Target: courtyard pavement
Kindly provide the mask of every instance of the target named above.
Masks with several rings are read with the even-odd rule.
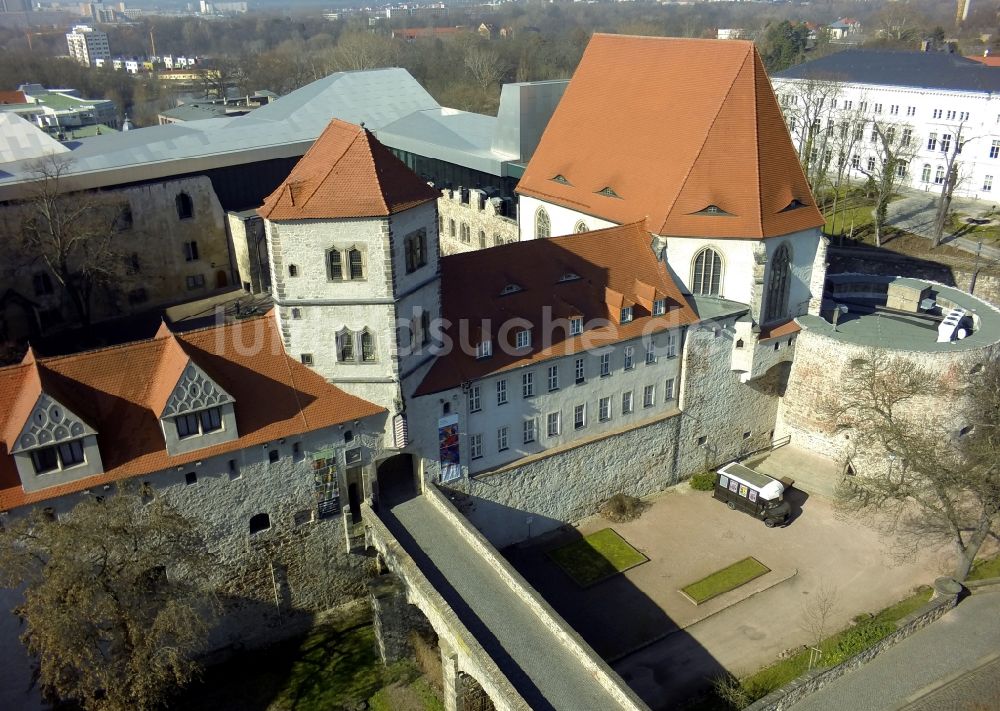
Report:
[[[936,203],[941,194],[936,191],[900,190],[901,198],[890,202],[887,212],[887,224],[932,240],[936,215]],[[967,198],[954,198],[950,210],[963,217],[983,218],[991,211],[996,212],[998,205],[991,201],[976,200]],[[979,248],[975,233],[966,236],[956,233],[946,234],[942,242],[974,254]],[[982,244],[981,253],[985,259],[995,261],[1000,260],[1000,247],[989,244]],[[997,219],[995,213],[992,218]]]
[[[793,519],[787,527],[767,529],[760,520],[729,509],[706,492],[695,492],[686,483],[657,496],[639,519],[618,525],[598,516],[581,521],[577,529],[544,537],[533,544],[504,551],[526,578],[597,651],[611,661],[616,671],[653,709],[670,708],[706,688],[711,678],[725,669],[738,674],[748,673],[776,659],[781,652],[810,642],[804,623],[809,603],[822,588],[836,588],[836,605],[828,624],[830,633],[846,626],[858,613],[878,611],[907,596],[916,585],[927,584],[948,568],[947,551],[925,550],[902,557],[868,521],[837,516],[829,500],[792,489]],[[583,591],[547,559],[544,551],[610,525],[651,561]],[[747,556],[754,556],[772,570],[742,588],[695,607],[678,589]]]

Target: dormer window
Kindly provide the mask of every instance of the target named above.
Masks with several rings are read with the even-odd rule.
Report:
[[[174,419],[178,437],[182,439],[217,431],[222,429],[222,424],[220,408],[214,407],[203,411],[180,415]]]
[[[531,331],[527,329],[522,329],[516,333],[516,347],[519,349],[523,349],[530,348],[531,344]]]
[[[492,340],[483,340],[477,345],[476,354],[476,359],[481,359],[489,357],[492,355]]]
[[[793,199],[786,207],[781,210],[781,212],[789,211],[797,209],[805,206],[806,204],[797,199]]]
[[[561,283],[578,280],[581,278],[578,274],[571,272],[565,272],[560,276],[558,281]]]
[[[621,308],[620,313],[620,323],[624,324],[632,321],[633,317],[633,311],[631,306],[626,306]]]
[[[653,305],[652,312],[653,316],[660,316],[666,313],[666,299],[658,299],[653,301]]]
[[[518,285],[513,283],[509,283],[504,286],[501,292],[501,295],[507,295],[519,292],[523,289]]]
[[[578,335],[582,333],[583,329],[583,317],[574,317],[569,320],[570,325],[569,330],[570,335]]]
[[[607,186],[598,191],[598,194],[605,196],[610,197],[621,199],[620,197],[611,186]]]
[[[31,459],[35,474],[42,474],[54,471],[66,469],[81,464],[85,462],[84,452],[82,440],[77,439],[52,446],[41,448],[30,452]]]
[[[732,214],[714,204],[711,204],[703,209],[692,214],[708,216],[732,216]]]
[[[555,182],[566,185],[572,185],[562,174],[557,174],[550,179]]]

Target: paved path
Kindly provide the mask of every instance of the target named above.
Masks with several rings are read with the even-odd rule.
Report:
[[[989,710],[1000,709],[1000,591],[970,596],[939,620],[904,640],[863,667],[850,673],[793,706],[794,711],[827,711],[831,709],[850,709],[854,711],[884,711],[888,709],[906,709],[910,711]]]
[[[473,548],[458,536],[453,526],[421,495],[391,507],[391,511],[382,514],[383,520],[421,569],[534,710],[602,711],[620,708],[604,688],[585,671],[575,657],[519,598]]]
[[[888,224],[917,235],[932,239],[936,214],[936,204],[939,194],[935,192],[903,191],[903,197],[890,203],[887,212],[887,220]],[[955,198],[950,209],[962,215],[975,216],[982,216],[996,206],[992,202]],[[945,235],[943,243],[962,249],[973,254],[979,249],[978,241],[971,237]],[[982,244],[981,253],[984,259],[996,261],[1000,260],[1000,247],[988,244]]]

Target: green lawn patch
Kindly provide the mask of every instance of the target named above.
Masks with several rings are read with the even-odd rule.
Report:
[[[977,561],[974,565],[967,579],[970,580],[982,580],[996,577],[1000,577],[1000,555],[990,559],[985,559]]]
[[[611,528],[605,528],[564,546],[552,550],[547,553],[548,557],[574,580],[581,587],[588,587],[648,561],[648,558],[629,544]]]
[[[366,703],[372,708],[392,709],[405,708],[426,711],[442,711],[442,703],[411,662],[401,662],[386,668],[379,659],[372,625],[365,612],[354,618],[338,623],[318,626],[307,635],[257,651],[240,653],[224,663],[207,668],[200,681],[180,695],[171,706],[192,711],[335,711],[359,708]]]
[[[701,604],[719,595],[734,589],[770,571],[770,569],[752,557],[748,557],[683,588],[682,592],[690,598],[696,604]]]

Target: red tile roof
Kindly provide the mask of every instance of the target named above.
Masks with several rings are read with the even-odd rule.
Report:
[[[131,477],[153,473],[201,459],[381,413],[385,409],[339,390],[313,371],[286,355],[271,313],[262,317],[180,334],[160,334],[154,339],[68,356],[42,359],[0,369],[0,431],[5,438],[0,444],[0,510],[6,510]],[[17,403],[26,391],[29,397],[37,390],[34,380],[41,371],[43,389],[95,428],[105,471],[99,475],[32,493],[23,492],[10,450],[13,445],[10,432],[16,436],[29,413]],[[172,457],[166,452],[158,414],[151,402],[161,391],[174,388],[162,366],[177,355],[166,355],[177,346],[234,398],[239,439]]]
[[[7,91],[0,91],[0,104],[24,104],[28,103],[28,99],[22,91],[16,90],[11,90]]]
[[[762,341],[791,335],[801,331],[801,326],[793,319],[762,329],[757,340]]]
[[[964,58],[975,61],[990,67],[1000,67],[1000,55],[993,56],[991,55],[986,56],[978,55],[969,55]]]
[[[650,248],[651,235],[638,223],[562,237],[525,241],[442,258],[441,273],[443,316],[451,325],[445,332],[455,346],[438,358],[416,391],[417,396],[456,387],[463,382],[570,353],[696,322],[698,318],[667,270]],[[524,353],[500,345],[500,327],[511,322],[520,318],[532,326],[532,348]],[[551,321],[582,315],[585,329],[581,336],[567,336],[565,326],[554,329],[547,344],[544,332],[547,312]],[[474,349],[487,319],[494,352],[490,358],[476,359]],[[620,305],[633,305],[633,322],[617,324]],[[665,299],[668,310],[665,316],[650,316],[654,300]],[[513,328],[503,334],[510,345],[514,346]],[[467,354],[460,345],[463,341],[471,345]],[[587,326],[595,318],[603,322]]]
[[[436,199],[438,194],[400,161],[366,129],[335,118],[296,165],[286,180],[267,198],[258,213],[269,220],[320,219],[387,216]]]
[[[517,192],[621,224],[643,219],[651,232],[662,235],[747,238],[772,237],[823,225],[759,56],[752,42],[622,36],[596,34],[591,40],[519,184]],[[706,213],[713,205],[724,214]],[[609,187],[615,196],[601,193]]]

